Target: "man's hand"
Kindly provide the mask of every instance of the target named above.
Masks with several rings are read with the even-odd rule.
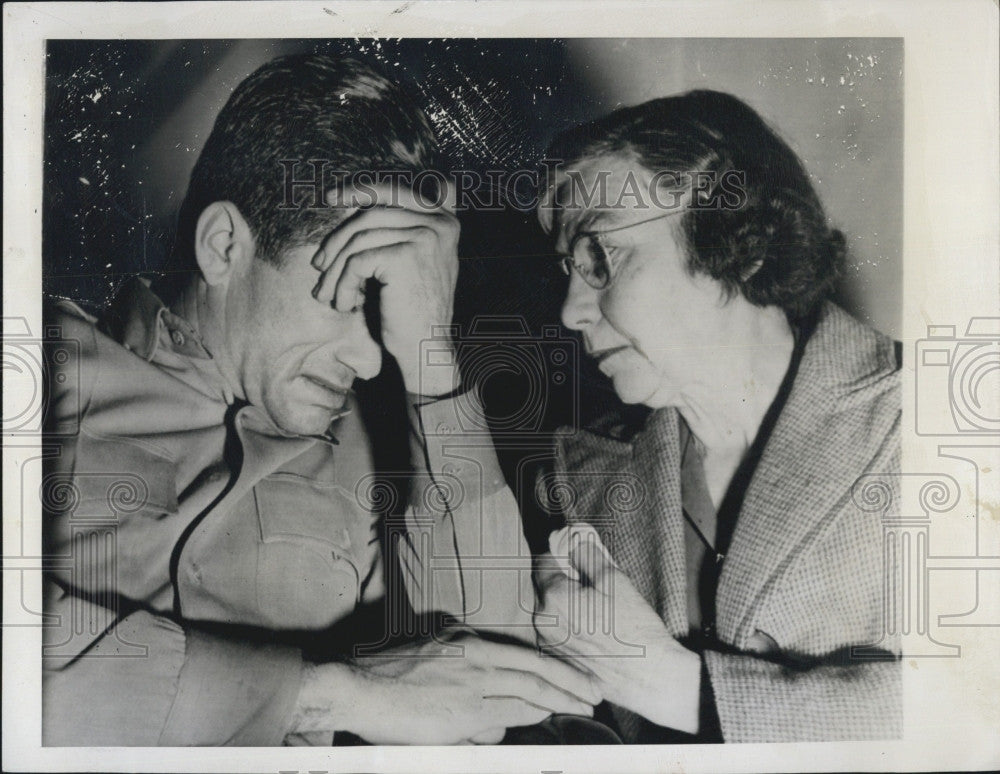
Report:
[[[458,270],[457,248],[459,235],[458,220],[446,205],[432,209],[409,190],[376,185],[376,205],[351,217],[328,236],[313,259],[313,266],[322,273],[313,294],[319,301],[332,304],[340,311],[348,312],[362,305],[366,283],[371,277],[381,283],[381,327],[383,343],[399,364],[407,391],[418,395],[435,396],[453,392],[458,386],[457,369],[439,365],[421,374],[419,359],[421,341],[430,337],[434,326],[445,326],[451,323]]]
[[[589,676],[564,663],[521,646],[491,642],[462,631],[444,643],[434,641],[400,647],[382,655],[340,663],[313,665],[307,668],[291,732],[351,731],[372,744],[417,744],[498,743],[508,727],[536,724],[555,712],[589,716],[600,698]],[[461,646],[462,655],[453,655],[456,646]]]
[[[588,526],[571,526],[555,532],[550,539],[551,553],[540,556],[535,570],[542,602],[534,617],[540,645],[594,675],[604,698],[640,714],[655,723],[691,733],[697,732],[701,666],[699,656],[681,646],[667,631],[661,619],[636,590],[628,577],[617,568],[594,529]]]

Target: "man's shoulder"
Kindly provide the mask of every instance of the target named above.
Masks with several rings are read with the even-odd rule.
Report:
[[[52,405],[72,407],[79,421],[101,422],[113,420],[116,428],[120,425],[123,412],[138,411],[137,406],[158,404],[169,405],[183,400],[177,380],[169,377],[169,373],[109,329],[106,309],[97,310],[68,299],[48,299],[44,306],[45,336],[51,347],[56,345],[61,356],[48,358],[52,376],[47,381],[50,386]]]
[[[105,362],[116,361],[119,367],[145,364],[129,348],[109,335],[102,324],[102,311],[70,299],[58,298],[47,300],[44,305],[45,337],[50,341],[58,341],[71,346],[76,356],[75,362],[64,362],[64,366],[97,370]]]
[[[44,298],[43,303],[43,326],[45,345],[46,395],[45,432],[61,436],[74,436],[90,402],[99,373],[99,335],[96,329],[96,317],[79,304],[65,298]]]
[[[78,338],[82,335],[86,338],[91,338],[95,335],[98,318],[94,311],[75,301],[67,298],[56,297],[45,299],[43,303],[43,313],[45,324],[46,338],[52,340],[63,340]]]

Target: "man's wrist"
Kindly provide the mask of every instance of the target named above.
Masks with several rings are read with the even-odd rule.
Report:
[[[299,693],[290,721],[287,733],[353,731],[351,719],[357,715],[357,707],[351,704],[361,697],[354,687],[355,676],[350,666],[335,662],[319,664],[303,660]]]
[[[461,378],[454,343],[449,336],[441,335],[421,343],[415,350],[419,355],[416,362],[399,362],[406,391],[412,395],[427,399],[440,399],[458,391],[461,383]]]

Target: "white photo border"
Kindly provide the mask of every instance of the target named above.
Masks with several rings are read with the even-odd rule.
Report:
[[[904,262],[903,286],[904,406],[904,471],[933,472],[941,447],[957,441],[918,435],[915,419],[917,342],[927,337],[929,325],[954,325],[960,337],[971,317],[1000,317],[1000,142],[1000,59],[997,3],[988,0],[914,1],[860,0],[617,2],[488,0],[479,3],[442,0],[329,2],[13,3],[4,5],[4,318],[26,318],[31,331],[41,331],[42,165],[45,43],[47,39],[331,37],[902,37],[905,51]],[[41,630],[5,626],[3,641],[3,769],[9,771],[250,771],[254,772],[395,771],[467,772],[472,771],[584,772],[622,771],[624,752],[629,771],[883,771],[991,768],[1000,763],[1000,675],[995,656],[1000,650],[1000,624],[951,629],[962,650],[960,659],[904,659],[906,715],[904,740],[858,743],[606,748],[571,747],[341,748],[41,748],[40,743]],[[41,610],[41,585],[28,560],[40,554],[40,513],[21,510],[21,491],[37,491],[38,481],[21,481],[21,464],[39,454],[37,442],[4,435],[4,576],[15,572],[25,583],[4,583],[4,614],[18,604]],[[998,559],[956,566],[955,581],[983,574],[978,602],[983,621],[1000,621]],[[1000,489],[990,481],[971,494],[973,507],[993,510],[979,537],[1000,554],[1000,501],[990,500]],[[1000,473],[1000,439],[991,435],[973,440],[990,473]]]

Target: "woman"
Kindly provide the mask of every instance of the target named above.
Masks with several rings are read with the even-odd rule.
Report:
[[[538,213],[571,279],[561,318],[581,339],[623,403],[652,408],[637,428],[621,420],[635,412],[619,412],[558,444],[555,475],[545,482],[570,526],[552,537],[553,552],[540,560],[537,578],[542,600],[535,624],[542,644],[595,675],[625,741],[797,741],[894,737],[902,734],[899,648],[885,635],[881,513],[862,510],[851,495],[862,476],[886,476],[892,487],[899,470],[900,368],[892,341],[856,321],[828,300],[844,254],[844,237],[830,227],[798,158],[750,107],[726,93],[698,91],[617,111],[558,137],[547,155],[562,162],[551,177]]]

